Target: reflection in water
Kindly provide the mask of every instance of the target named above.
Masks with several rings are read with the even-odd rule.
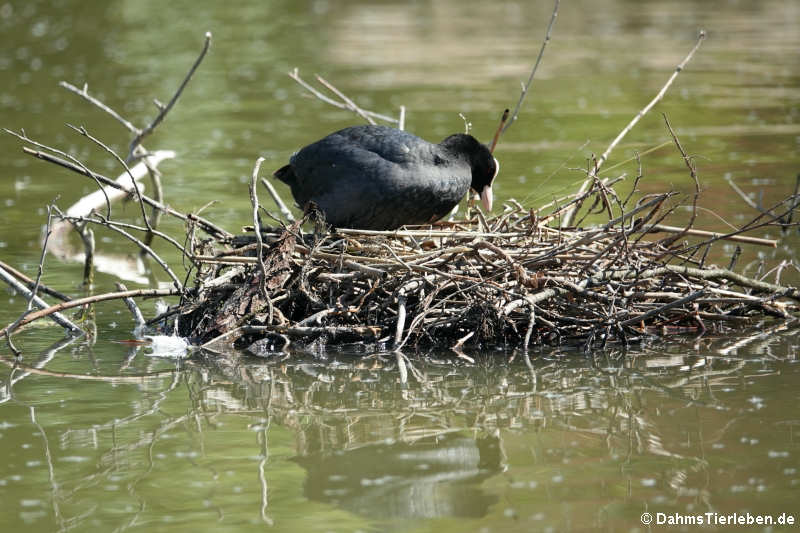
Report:
[[[7,455],[0,476],[0,492],[10,530],[25,527],[47,531],[101,526],[103,530],[160,529],[155,525],[180,522],[191,528],[212,521],[225,527],[243,520],[293,530],[407,529],[407,520],[452,521],[460,525],[523,524],[533,529],[631,529],[646,508],[667,512],[741,511],[747,507],[765,513],[787,511],[800,481],[796,465],[798,421],[786,406],[797,404],[796,331],[784,323],[739,339],[701,339],[666,349],[573,353],[530,353],[530,366],[520,363],[521,354],[498,352],[474,365],[431,356],[409,358],[409,382],[402,383],[394,354],[355,355],[344,352],[271,361],[235,355],[184,360],[177,367],[120,351],[115,364],[98,360],[91,382],[46,373],[59,369],[69,372],[74,362],[56,346],[43,352],[49,370],[28,367],[7,375],[0,434]],[[159,369],[163,374],[134,377]]]
[[[497,498],[481,490],[479,484],[483,479],[500,471],[500,441],[495,436],[476,439],[456,434],[446,434],[439,437],[430,437],[411,443],[390,442],[370,444],[354,449],[339,450],[330,454],[313,453],[296,459],[308,471],[303,494],[314,500],[331,503],[349,510],[375,518],[482,517]]]

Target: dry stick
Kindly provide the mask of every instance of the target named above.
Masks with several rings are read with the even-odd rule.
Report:
[[[274,202],[275,202],[281,213],[290,223],[294,223],[296,219],[278,194],[276,190],[272,184],[265,178],[261,178],[261,182],[263,186],[267,189]]]
[[[31,144],[42,149],[47,150],[67,159],[73,163],[82,170],[82,174],[91,178],[96,182],[101,193],[104,196],[107,209],[107,216],[111,217],[111,207],[109,198],[97,175],[93,172],[80,161],[71,155],[65,152],[43,144],[28,138],[23,129],[20,134],[4,128],[3,130],[7,133],[14,136],[23,141]],[[23,152],[28,153],[30,149],[23,147]]]
[[[131,227],[131,225],[113,222],[105,219],[100,214],[95,214],[96,218],[76,217],[61,215],[63,219],[68,220],[74,223],[81,222],[87,223],[89,222],[101,225],[122,235],[136,244],[140,250],[150,256],[160,265],[173,281],[175,287],[182,291],[183,284],[170,268],[169,264],[161,258],[152,248],[136,237],[132,235],[119,226]],[[178,246],[179,249],[182,249],[179,244],[168,236],[164,235],[165,240]],[[134,226],[135,229],[141,229]],[[155,234],[161,234],[159,231]]]
[[[395,350],[400,350],[403,345],[402,340],[406,317],[406,299],[405,295],[398,296],[397,322],[394,341],[393,345]]]
[[[337,108],[347,110],[352,110],[347,104],[334,100],[317,90],[299,76],[299,71],[296,67],[293,71],[288,73],[288,76],[307,90],[318,99]],[[361,110],[370,117],[376,118],[391,123],[398,124],[400,120],[371,111],[365,110]],[[401,112],[404,120],[405,113],[404,115],[405,108],[401,107]]]
[[[83,283],[85,287],[90,288],[93,284],[94,260],[96,245],[94,233],[92,229],[88,227],[86,222],[79,224],[73,224],[80,237],[84,245],[84,260]]]
[[[34,286],[34,280],[8,264],[0,260],[0,267],[18,280],[22,282],[31,290]],[[68,301],[71,299],[64,294],[43,284],[39,284],[39,291],[62,301]]]
[[[656,233],[660,232],[671,233],[680,233],[688,235],[713,238],[766,246],[776,248],[778,243],[778,240],[739,235],[733,235],[695,229],[688,229],[679,227],[660,224],[652,225],[641,228],[641,233]]]
[[[94,214],[97,218],[87,218],[83,216],[74,215],[70,215],[69,212],[63,213],[56,207],[60,217],[72,222],[79,222],[94,223],[139,231],[144,232],[148,232],[147,228],[133,224],[109,220],[98,214]],[[159,237],[176,248],[185,258],[191,258],[191,254],[187,251],[185,246],[181,245],[178,241],[169,235],[154,229],[153,234]]]
[[[683,298],[670,302],[650,311],[632,318],[623,321],[619,323],[622,326],[626,326],[638,323],[650,318],[670,309],[681,306],[687,303],[689,303],[705,295],[704,289],[690,294]]]
[[[160,171],[154,166],[148,164],[148,156],[145,156],[144,163],[148,171],[154,190],[154,199],[158,202],[163,202],[164,197]],[[158,226],[163,212],[152,206],[150,216],[150,227],[153,229],[145,235],[144,242],[150,247],[155,236],[155,230]]]
[[[57,314],[61,311],[67,309],[109,300],[120,299],[128,297],[150,297],[179,295],[180,291],[173,289],[140,289],[120,292],[106,293],[72,300],[51,306],[48,306],[46,302],[41,301],[42,309],[29,314],[19,323],[17,327],[22,327],[40,318]],[[0,336],[4,335],[9,328],[8,325],[0,331]],[[4,271],[0,270],[0,277],[3,277]],[[66,323],[79,330],[67,320]],[[61,324],[63,327],[67,328],[70,326]],[[22,293],[26,292],[23,287]]]
[[[146,322],[141,311],[133,298],[127,297],[123,299],[123,300],[133,316],[135,324],[137,329],[143,327]],[[115,285],[118,291],[123,292],[127,292],[128,290],[126,286],[122,283],[116,281]]]
[[[33,287],[31,290],[31,295],[27,303],[27,307],[25,313],[31,312],[33,301],[33,296],[37,295],[43,272],[45,257],[46,257],[47,243],[52,232],[52,221],[54,204],[50,204],[46,207],[48,212],[44,239],[43,239],[41,255],[37,270],[37,276]]]
[[[369,124],[374,125],[377,123],[348,97],[334,86],[319,75],[315,75],[317,80],[344,101],[348,108],[353,111],[366,120]]]
[[[83,126],[77,127],[67,123],[67,127],[71,128],[102,148],[114,158],[119,163],[130,178],[131,184],[136,194],[136,198],[141,210],[143,220],[149,231],[153,231],[149,219],[147,215],[139,185],[130,168],[120,156],[104,143],[90,134]]]
[[[778,285],[753,279],[726,269],[719,268],[711,269],[700,269],[686,266],[664,265],[642,271],[632,270],[608,270],[592,277],[592,285],[598,285],[609,280],[631,280],[635,278],[642,279],[654,278],[667,273],[672,273],[706,280],[723,279],[745,287],[771,293],[777,297],[788,297],[800,301],[800,290],[795,287]]]
[[[377,337],[381,330],[380,326],[328,326],[306,327],[268,325],[263,326],[247,325],[241,327],[241,331],[245,333],[273,333],[286,335],[292,337],[304,337],[312,335],[328,334],[334,336],[345,334],[350,334],[365,337]]]
[[[130,144],[129,154],[127,159],[130,161],[136,149],[140,144],[142,139],[151,133],[162,121],[175,104],[195,72],[204,58],[210,46],[212,33],[206,31],[204,45],[199,55],[167,105],[161,108],[159,113],[151,123],[139,132]]]
[[[98,219],[96,222],[122,235],[136,244],[140,249],[148,254],[157,262],[173,281],[173,284],[175,288],[182,292],[183,290],[183,285],[179,278],[174,273],[170,267],[154,250],[139,239],[122,229],[112,224],[107,224],[105,220],[98,218],[101,216],[97,215]]]
[[[255,162],[249,187],[249,193],[252,206],[252,217],[255,231],[255,235],[257,246],[256,254],[261,277],[259,284],[259,290],[262,296],[268,298],[266,286],[267,278],[267,272],[263,257],[263,243],[261,233],[261,227],[258,215],[259,205],[256,188],[257,184],[258,174],[260,167],[264,160],[264,157],[259,157]],[[270,311],[270,323],[272,313]],[[270,308],[272,308],[271,300],[270,302]]]
[[[122,124],[127,129],[132,133],[137,135],[142,131],[110,107],[98,99],[92,96],[88,92],[88,84],[84,84],[83,89],[79,89],[75,86],[65,81],[60,81],[59,85],[85,99],[89,102],[110,115]]]
[[[546,47],[550,40],[551,31],[556,20],[559,6],[559,0],[556,0],[551,18],[547,28],[546,34],[537,58],[526,83],[522,87],[521,95],[515,107],[510,119],[505,125],[500,132],[502,134],[514,123],[518,116],[522,104],[527,94],[544,53]]]
[[[113,188],[127,192],[125,187],[110,179],[102,175],[93,173],[84,169],[80,166],[42,151],[31,149],[27,147],[23,147],[23,152],[38,158],[57,165],[82,175],[95,178],[101,183],[109,186]],[[191,220],[197,222],[207,232],[212,235],[222,238],[229,238],[233,236],[232,234],[203,218],[193,214],[183,214],[168,206],[154,200],[146,195],[142,195],[142,200],[149,205],[159,209],[172,216],[184,221]]]
[[[41,309],[50,308],[49,304],[37,296],[18,281],[4,269],[0,267],[0,278],[21,294],[31,297],[32,302]],[[62,314],[55,312],[51,317],[57,324],[66,329],[69,334],[82,334],[81,329]],[[19,320],[7,326],[0,331],[0,336],[13,332],[13,330],[30,322],[29,318],[39,312],[33,312],[27,314]],[[69,305],[72,301],[64,302]]]
[[[577,194],[581,194],[585,192],[596,177],[597,173],[602,165],[607,159],[610,153],[616,146],[638,122],[641,118],[645,115],[662,99],[673,82],[686,65],[691,59],[702,43],[706,35],[705,31],[701,30],[699,34],[698,39],[694,47],[684,59],[677,67],[665,84],[653,99],[641,110],[637,114],[612,142],[598,160],[593,170],[591,170],[588,177],[582,184]],[[570,226],[577,210],[578,206],[572,206],[565,214],[562,220],[562,227],[566,227]]]
[[[19,355],[19,351],[15,349],[10,338],[10,333],[14,331],[31,311],[35,300],[38,307],[47,307],[47,303],[42,300],[37,295],[43,271],[47,247],[47,243],[52,231],[51,225],[52,221],[54,205],[51,204],[47,206],[48,214],[44,239],[42,245],[42,250],[38,266],[37,275],[33,288],[29,291],[26,289],[22,291],[22,294],[27,294],[28,299],[25,311],[18,317],[16,321],[6,328],[6,336],[9,346],[16,355]],[[78,330],[77,326],[72,323],[64,317],[54,317],[55,321],[64,327],[68,327],[68,330],[72,333]],[[17,289],[18,282],[13,285]],[[58,321],[62,318],[64,318],[64,322]]]
[[[709,238],[709,239],[698,244],[689,246],[677,251],[673,250],[671,253],[676,256],[681,253],[684,253],[695,249],[699,247],[708,245],[718,240],[727,239],[758,228],[769,225],[787,216],[796,206],[789,207],[789,211],[774,216],[765,222],[756,223],[766,216],[771,215],[772,212],[790,199],[787,198],[766,210],[755,218],[740,228],[734,231]]]
[[[686,225],[684,231],[679,233],[672,237],[666,239],[667,244],[663,246],[669,246],[678,240],[691,229],[696,219],[697,213],[697,202],[700,192],[700,188],[695,166],[691,159],[686,152],[680,143],[665,113],[662,113],[665,123],[675,144],[683,158],[693,180],[695,185],[695,192],[692,205],[692,213],[690,219]]]

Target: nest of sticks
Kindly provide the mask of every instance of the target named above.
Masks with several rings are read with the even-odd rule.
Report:
[[[256,163],[250,187],[253,226],[237,236],[195,213],[182,213],[163,203],[158,161],[176,156],[172,151],[149,151],[141,144],[165,119],[210,48],[211,35],[207,32],[202,50],[168,103],[146,127],[138,128],[83,88],[64,82],[60,85],[121,122],[133,136],[126,159],[81,127],[72,130],[115,158],[124,170],[116,182],[92,170],[74,156],[19,133],[5,130],[25,143],[25,153],[91,179],[100,187],[63,212],[54,204],[49,205],[38,275],[34,281],[9,265],[0,262],[0,277],[41,310],[25,313],[0,331],[15,354],[11,333],[37,319],[48,316],[75,337],[85,332],[60,312],[72,308],[86,309],[100,301],[125,299],[141,332],[156,329],[168,335],[177,334],[213,353],[230,345],[261,355],[285,352],[289,346],[309,349],[354,343],[369,350],[436,347],[449,347],[465,358],[464,346],[521,346],[569,343],[591,348],[673,334],[722,333],[768,315],[794,321],[800,299],[798,289],[780,284],[782,270],[798,267],[793,260],[783,261],[768,273],[751,278],[733,271],[739,254],[726,258],[727,268],[705,265],[712,245],[721,239],[775,247],[778,241],[744,235],[764,227],[794,228],[793,215],[800,202],[800,178],[794,192],[768,209],[755,204],[731,182],[731,187],[760,214],[726,235],[694,229],[700,187],[694,162],[681,145],[665,115],[665,124],[696,186],[690,215],[680,228],[662,223],[680,204],[672,201],[675,192],[637,196],[641,168],[630,192],[623,200],[613,188],[622,178],[601,178],[599,171],[613,149],[648,111],[656,105],[702,43],[704,32],[653,99],[621,131],[600,157],[591,159],[578,191],[533,210],[509,200],[500,214],[486,215],[470,205],[459,220],[393,231],[331,230],[313,212],[296,221],[267,179],[260,179],[284,215],[277,227],[263,227],[260,214],[271,215],[258,203],[257,186],[261,159]],[[94,270],[102,265],[119,276],[130,270],[128,278],[139,282],[138,272],[121,260],[97,252],[91,227],[102,226],[132,242],[172,279],[169,288],[129,289],[118,283],[118,291],[72,299],[40,284],[46,252],[84,262],[84,284],[91,288]],[[404,109],[397,120],[362,109],[324,79],[317,80],[337,97],[326,97],[293,71],[289,76],[316,97],[372,122],[375,117],[404,128]],[[158,238],[177,249],[194,282],[183,281],[149,243]],[[179,302],[147,322],[132,298],[180,296]],[[112,202],[128,196],[138,201],[144,226],[120,221],[112,215]],[[496,134],[493,144],[517,117],[547,43],[558,8],[557,1],[541,50],[509,121]],[[161,215],[175,217],[187,225],[185,243],[157,229]],[[72,251],[66,235],[74,228],[82,239],[84,254]],[[149,174],[156,197],[143,195],[140,179]],[[63,301],[52,306],[38,296],[39,291]],[[774,272],[774,284],[764,280]],[[582,223],[591,214],[592,226]]]
[[[357,343],[371,349],[447,347],[461,353],[462,346],[580,344],[588,349],[614,342],[628,343],[654,336],[708,332],[723,333],[765,315],[788,318],[798,309],[799,290],[737,274],[730,269],[703,265],[711,243],[723,238],[772,246],[776,242],[743,235],[747,230],[783,222],[794,208],[793,196],[771,210],[781,215],[759,217],[735,234],[723,235],[659,224],[669,211],[671,192],[622,201],[606,183],[597,179],[592,187],[542,216],[512,200],[506,203],[502,213],[488,217],[471,206],[462,220],[394,231],[329,230],[318,220],[313,231],[303,232],[303,220],[260,231],[260,240],[254,233],[198,243],[192,257],[201,265],[192,294],[167,314],[176,315],[179,333],[210,349],[224,341],[262,356],[295,348]],[[609,214],[608,222],[589,227],[554,228],[547,224],[576,211],[581,204],[597,205]],[[700,243],[686,244],[689,237],[700,237]]]

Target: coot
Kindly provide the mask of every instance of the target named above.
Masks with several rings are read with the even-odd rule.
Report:
[[[290,186],[292,194],[300,207],[304,209],[312,202],[325,214],[326,222],[335,227],[380,230],[392,230],[404,225],[426,224],[436,221],[451,211],[470,189],[479,193],[483,207],[490,212],[492,207],[492,182],[500,166],[487,147],[469,134],[453,134],[436,145],[399,129],[377,125],[363,125],[343,129],[303,148],[292,156],[289,163],[275,172],[274,176]]]

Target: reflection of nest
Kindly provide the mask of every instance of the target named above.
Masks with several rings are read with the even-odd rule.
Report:
[[[398,383],[398,356],[393,353],[357,358],[332,354],[329,360],[297,357],[276,363],[236,356],[191,359],[183,369],[147,376],[106,376],[106,382],[132,381],[148,390],[131,403],[128,417],[112,413],[86,424],[40,431],[46,446],[69,452],[85,449],[97,454],[97,463],[84,462],[85,475],[44,455],[54,484],[53,505],[89,501],[108,484],[127,484],[127,490],[102,496],[118,505],[137,502],[136,511],[126,518],[160,519],[163,491],[154,493],[148,488],[204,480],[219,494],[234,484],[260,482],[262,519],[271,522],[268,494],[302,489],[306,498],[327,502],[369,516],[377,512],[399,516],[474,515],[496,502],[496,494],[481,481],[509,468],[507,483],[543,486],[566,470],[614,484],[658,476],[667,492],[677,498],[708,489],[707,454],[716,445],[737,441],[750,413],[730,409],[747,398],[718,400],[718,391],[741,381],[743,375],[765,387],[772,373],[764,373],[764,359],[755,359],[749,354],[763,354],[781,365],[779,354],[790,354],[798,332],[783,325],[732,341],[703,339],[667,350],[625,352],[597,351],[588,357],[536,358],[527,365],[498,363],[495,356],[479,367],[452,360],[416,359],[407,384]],[[69,375],[41,369],[64,343],[44,353],[34,367],[1,358],[18,369],[10,384],[32,373],[63,378],[102,380],[104,376]],[[217,468],[236,457],[247,457],[236,477],[219,476]],[[252,499],[220,502],[222,512],[258,505]],[[701,442],[686,448],[686,426],[699,425]],[[288,456],[307,471],[299,482],[296,469],[286,468]],[[88,512],[69,519],[82,524],[93,516]],[[733,357],[735,351],[747,345],[747,357]],[[774,425],[762,425],[761,432],[775,431]],[[8,391],[2,390],[1,401],[9,401]],[[475,508],[464,508],[463,501],[473,501]],[[689,415],[679,422],[673,412]],[[624,463],[625,481],[618,475]]]

